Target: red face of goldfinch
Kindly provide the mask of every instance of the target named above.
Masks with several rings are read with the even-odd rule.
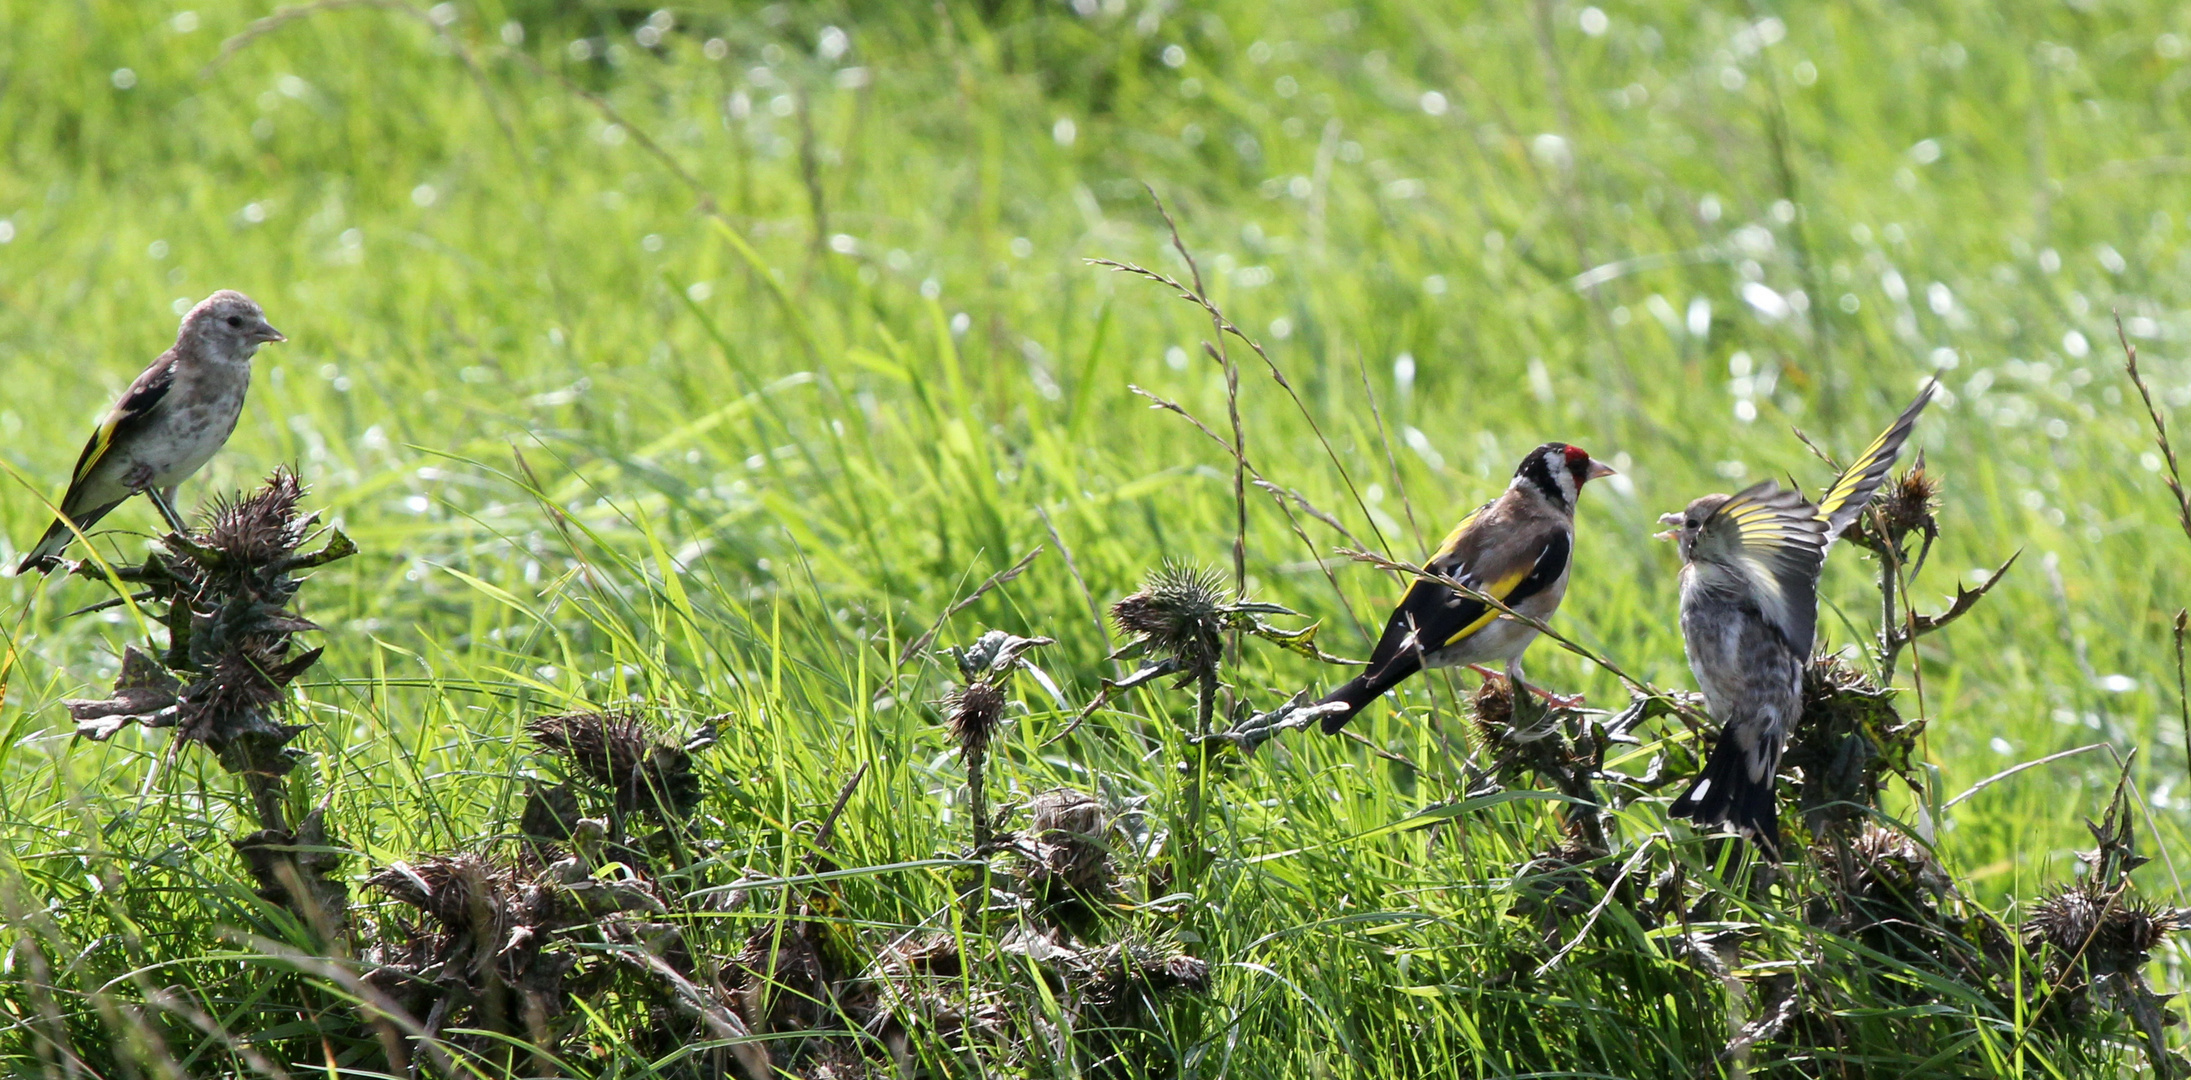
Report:
[[[1526,484],[1562,510],[1572,514],[1580,491],[1587,481],[1616,474],[1613,468],[1593,459],[1581,448],[1558,442],[1550,442],[1539,447],[1524,458],[1515,475],[1514,485]]]

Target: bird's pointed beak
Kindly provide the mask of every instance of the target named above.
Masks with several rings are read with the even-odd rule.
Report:
[[[1658,523],[1667,527],[1666,531],[1653,534],[1653,539],[1664,540],[1675,540],[1678,536],[1680,527],[1683,523],[1683,515],[1679,512],[1669,512],[1660,516]]]
[[[1602,462],[1593,459],[1584,480],[1594,480],[1617,475],[1617,470]]]
[[[283,342],[287,340],[286,336],[268,323],[262,322],[252,335],[260,342]]]

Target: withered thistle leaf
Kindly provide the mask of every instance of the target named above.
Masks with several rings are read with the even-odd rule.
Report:
[[[103,741],[131,722],[154,726],[166,726],[175,723],[174,715],[158,716],[165,710],[174,709],[182,684],[154,659],[133,647],[127,647],[112,696],[104,700],[71,699],[64,702],[82,737]]]

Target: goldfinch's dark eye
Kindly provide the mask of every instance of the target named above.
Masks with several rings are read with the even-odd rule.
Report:
[[[243,324],[242,319],[238,316],[231,315],[225,320],[228,325],[233,328],[240,328]]]
[[[1697,527],[1699,523],[1696,519],[1690,518],[1685,521],[1685,528],[1693,529]]]

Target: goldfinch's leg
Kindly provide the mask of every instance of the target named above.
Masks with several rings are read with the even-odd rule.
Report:
[[[164,489],[146,489],[145,494],[154,505],[172,531],[187,536],[189,531],[172,504],[178,489],[175,485]]]

